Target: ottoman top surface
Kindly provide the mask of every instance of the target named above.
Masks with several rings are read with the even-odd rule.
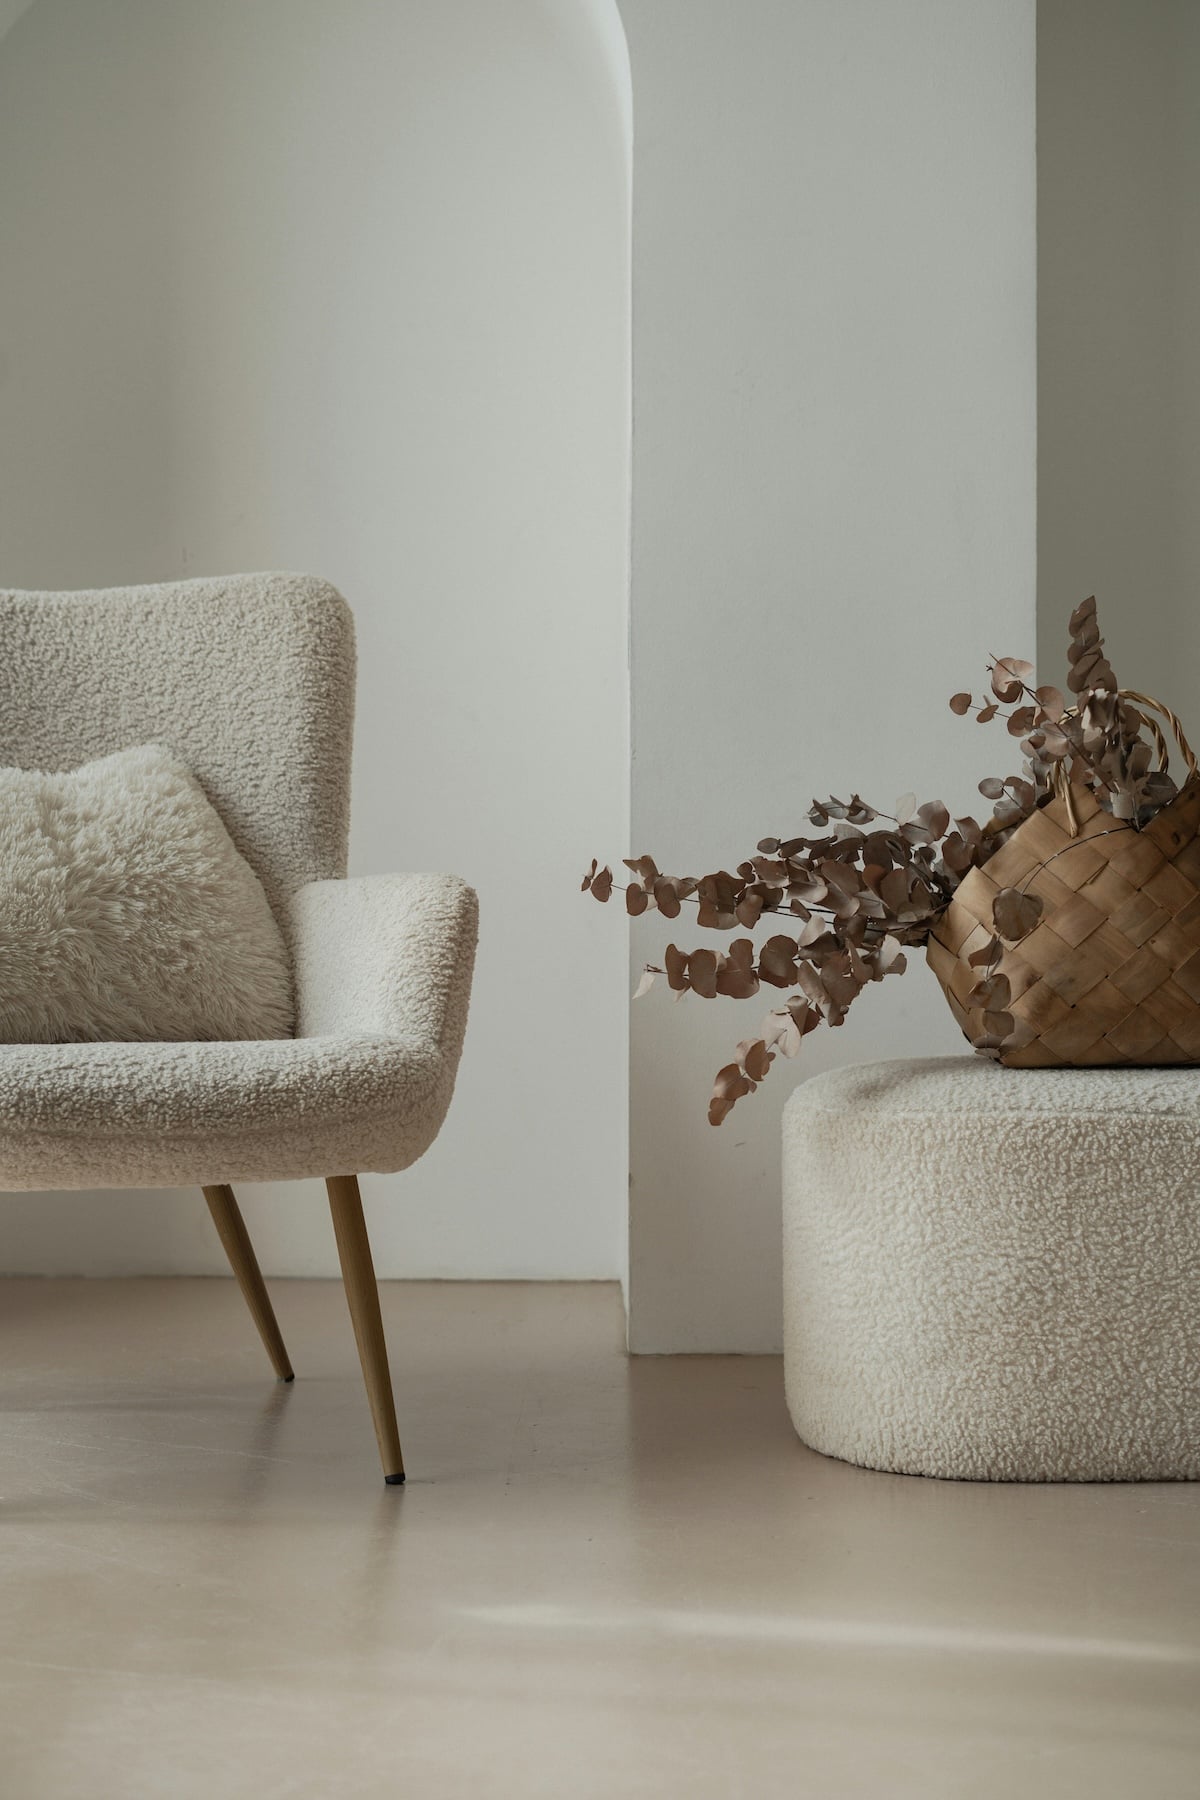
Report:
[[[789,1113],[811,1109],[902,1115],[998,1114],[1144,1114],[1200,1117],[1200,1067],[1150,1067],[1009,1069],[987,1058],[971,1056],[882,1061],[845,1067],[820,1074],[802,1082],[786,1105]]]

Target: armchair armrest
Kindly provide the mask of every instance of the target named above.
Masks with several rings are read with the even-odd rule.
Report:
[[[299,889],[290,901],[290,931],[296,989],[297,1037],[375,1036],[402,1040],[441,1061],[454,1074],[465,1031],[477,934],[477,901],[474,892],[456,876],[437,874],[396,874],[312,882]]]

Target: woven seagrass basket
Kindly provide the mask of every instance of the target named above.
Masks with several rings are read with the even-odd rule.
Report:
[[[984,971],[967,960],[993,938],[992,905],[999,890],[1014,887],[1043,901],[1042,917],[1017,944],[1004,944],[990,971],[1008,976],[1013,1027],[996,1053],[1003,1064],[1019,1067],[1200,1063],[1200,780],[1195,757],[1173,715],[1160,707],[1175,731],[1190,777],[1175,799],[1140,829],[1111,817],[1085,788],[1064,786],[1056,798],[1024,821],[986,863],[968,873],[935,926],[927,947],[928,960],[967,1039],[978,1048],[989,1035],[983,1013],[969,998]],[[1123,690],[1127,697],[1153,706],[1146,696]],[[1165,746],[1157,733],[1161,764],[1166,767]]]

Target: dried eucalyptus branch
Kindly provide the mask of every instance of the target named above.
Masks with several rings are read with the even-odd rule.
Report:
[[[1058,766],[1065,769],[1070,783],[1091,789],[1100,805],[1115,817],[1140,827],[1177,796],[1177,785],[1163,767],[1153,767],[1155,752],[1165,764],[1165,748],[1159,727],[1120,692],[1099,631],[1095,598],[1090,596],[1071,614],[1068,686],[1076,701],[1072,707],[1055,687],[1029,687],[1032,665],[1012,659],[995,659],[990,668],[993,699],[977,704],[970,693],[957,693],[950,701],[951,709],[961,715],[975,708],[979,720],[996,715],[996,703],[1027,702],[1006,717],[1008,732],[1022,740],[1027,776],[1034,786],[1039,804],[1055,791]]]
[[[753,930],[766,916],[782,914],[797,927],[757,946],[749,936],[733,940],[727,953],[667,947],[664,968],[647,965],[635,997],[643,995],[661,973],[677,997],[748,999],[765,984],[789,994],[716,1077],[708,1114],[715,1125],[765,1078],[777,1054],[792,1057],[816,1025],[839,1026],[863,988],[906,968],[905,947],[922,946],[969,870],[984,865],[1013,832],[1066,783],[1087,786],[1114,817],[1140,826],[1176,796],[1176,784],[1154,760],[1166,761],[1161,731],[1120,692],[1099,633],[1095,600],[1089,597],[1071,614],[1068,685],[1074,705],[1054,686],[1031,686],[1034,666],[1017,658],[993,657],[989,663],[990,694],[977,701],[967,690],[950,698],[951,711],[987,723],[999,715],[1024,755],[1023,774],[982,780],[978,791],[993,804],[990,819],[954,818],[940,799],[919,805],[910,793],[887,815],[855,795],[812,802],[808,817],[817,834],[764,838],[736,871],[718,870],[699,876],[664,875],[648,854],[624,861],[633,878],[622,887],[594,859],[581,887],[602,903],[621,890],[630,917],[655,909],[670,920],[695,904],[698,926],[718,931]],[[987,1043],[999,1047],[1013,1027],[1008,978],[995,970],[1004,944],[1017,942],[1037,926],[1042,904],[1035,897],[1007,887],[997,894],[993,910],[994,936],[968,959],[982,972],[969,1000],[986,1015]]]
[[[854,795],[846,802],[835,797],[811,803],[810,823],[832,829],[792,839],[765,838],[734,874],[723,869],[699,877],[663,875],[649,856],[625,860],[636,879],[625,885],[626,909],[634,917],[654,907],[669,919],[678,916],[685,901],[697,904],[697,924],[716,930],[753,929],[765,915],[783,913],[800,926],[794,934],[776,934],[757,949],[750,938],[735,939],[728,954],[668,946],[665,971],[648,966],[637,992],[642,995],[661,972],[676,995],[746,999],[764,984],[792,992],[784,1006],[769,1013],[758,1035],[739,1044],[735,1060],[719,1072],[710,1104],[710,1121],[720,1123],[739,1097],[755,1090],[778,1053],[795,1056],[805,1035],[821,1022],[837,1027],[864,986],[905,969],[904,944],[923,944],[965,871],[985,856],[984,830],[973,817],[953,820],[941,801],[918,805],[913,795],[904,796],[888,816]],[[593,862],[582,887],[606,903],[614,889],[612,871]]]

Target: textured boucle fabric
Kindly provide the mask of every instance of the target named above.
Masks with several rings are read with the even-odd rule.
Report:
[[[13,1190],[184,1185],[404,1169],[417,1159],[435,1138],[451,1100],[466,1021],[476,936],[474,892],[452,875],[395,875],[313,883],[294,895],[291,910],[299,1036],[294,1039],[237,1043],[0,1045],[0,1189]]]
[[[345,874],[349,815],[349,775],[354,693],[354,634],[349,607],[333,587],[310,576],[274,573],[230,576],[131,588],[55,593],[0,591],[0,765],[59,772],[122,749],[157,741],[173,750],[194,773],[282,919],[287,899],[303,883]]]
[[[261,885],[187,767],[169,749],[152,745],[115,753],[66,774],[0,768],[0,1043],[47,1043],[86,1040],[205,1040],[291,1037],[293,1026],[291,974],[283,936]]]
[[[784,1117],[784,1254],[785,1366],[789,1410],[799,1436],[819,1451],[867,1466],[943,1477],[1030,1481],[1200,1478],[1200,1071],[1185,1069],[1008,1070],[979,1058],[878,1063],[824,1074],[800,1086]]]
[[[296,1036],[288,1040],[0,1045],[0,1190],[203,1184],[398,1170],[415,1161],[435,1138],[452,1095],[470,994],[476,931],[476,896],[452,875],[401,875],[345,880],[354,671],[353,620],[344,599],[328,584],[307,576],[268,574],[66,594],[0,593],[0,763],[56,771],[151,740],[170,746],[192,770],[265,889],[294,962]]]

